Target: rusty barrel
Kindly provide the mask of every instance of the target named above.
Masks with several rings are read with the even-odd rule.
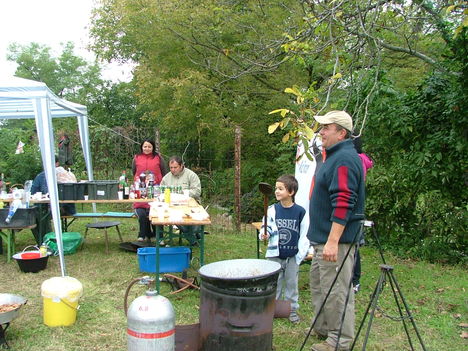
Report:
[[[201,278],[200,311],[200,339],[201,351],[237,351],[241,350],[270,351],[272,347],[272,332],[275,307],[275,297],[280,264],[272,261],[260,259],[235,259],[215,262],[201,267],[199,271]]]

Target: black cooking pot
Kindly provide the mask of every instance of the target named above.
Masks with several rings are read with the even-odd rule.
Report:
[[[32,273],[36,273],[40,271],[45,269],[47,266],[48,259],[49,255],[43,256],[44,257],[32,258],[23,258],[22,255],[24,252],[22,253],[18,253],[14,255],[13,256],[13,257],[17,262],[21,271],[26,273],[30,272]],[[28,253],[35,253],[40,251],[28,251]]]
[[[281,268],[280,264],[273,261],[258,259],[238,259],[215,262],[201,267],[199,271],[201,278],[200,309],[200,346],[202,351],[234,351],[243,350],[270,351],[272,347],[272,332],[275,307],[275,299],[278,275]]]

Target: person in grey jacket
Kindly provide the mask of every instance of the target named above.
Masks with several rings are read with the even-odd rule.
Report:
[[[172,156],[169,160],[169,164],[170,172],[165,175],[162,180],[160,185],[165,186],[181,186],[185,190],[189,190],[189,196],[194,199],[198,201],[200,200],[201,190],[201,185],[200,180],[197,174],[190,169],[186,168],[181,158],[177,156]]]

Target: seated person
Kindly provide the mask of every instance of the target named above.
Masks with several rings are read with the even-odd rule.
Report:
[[[189,196],[195,200],[200,201],[201,189],[201,185],[200,180],[197,174],[190,169],[186,168],[181,158],[177,156],[172,156],[169,160],[169,164],[170,172],[165,175],[162,179],[160,186],[181,186],[183,190],[189,190]],[[202,228],[199,226],[177,226],[182,232],[187,233],[192,229],[198,240],[200,237],[199,232]]]
[[[37,175],[34,180],[31,187],[31,196],[40,191],[42,194],[49,194],[48,186],[46,180],[45,171],[43,171]],[[60,211],[61,215],[72,215],[76,213],[76,209],[75,204],[69,203],[60,204]],[[56,171],[64,171],[63,167],[60,166],[57,156],[56,155],[55,160]]]
[[[181,158],[177,156],[172,156],[169,160],[170,173],[167,173],[162,179],[160,186],[181,186],[183,190],[189,190],[189,196],[194,199],[198,201],[200,200],[201,190],[201,185],[200,180],[196,173],[185,167],[185,166]]]

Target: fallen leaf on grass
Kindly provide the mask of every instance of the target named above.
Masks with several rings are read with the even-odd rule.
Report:
[[[445,291],[445,288],[439,288],[435,291],[438,293],[441,293]]]
[[[425,297],[424,298],[417,300],[417,304],[420,305],[425,305],[428,299],[429,298]]]
[[[461,323],[457,326],[464,328],[468,328],[468,323]]]
[[[464,331],[460,334],[460,337],[464,339],[468,339],[468,332]]]
[[[459,314],[455,314],[452,316],[456,319],[460,319],[462,317],[461,314],[457,313]]]

